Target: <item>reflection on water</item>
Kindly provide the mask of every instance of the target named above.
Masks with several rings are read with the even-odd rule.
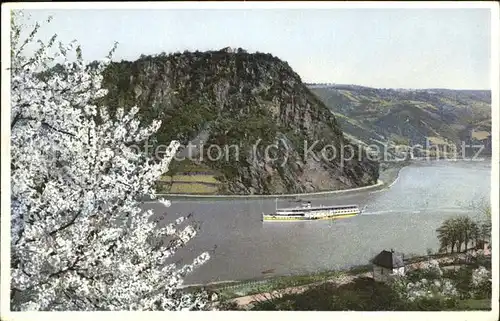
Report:
[[[427,248],[437,249],[435,230],[446,217],[471,212],[464,205],[490,195],[490,167],[489,163],[465,162],[434,162],[406,167],[400,173],[400,177],[390,189],[378,192],[361,192],[349,195],[319,196],[306,198],[315,205],[346,204],[356,204],[367,207],[363,215],[334,221],[278,222],[261,222],[261,212],[272,212],[276,205],[274,200],[194,201],[172,201],[172,206],[166,210],[161,204],[147,203],[146,208],[154,208],[157,213],[167,211],[169,218],[193,213],[195,219],[202,224],[200,234],[178,253],[178,257],[189,258],[202,251],[218,246],[211,260],[186,279],[187,283],[200,283],[261,277],[278,274],[300,273],[345,267],[358,264],[364,264],[380,250],[393,248],[406,253],[425,253]],[[277,206],[293,206],[298,204],[281,200]]]

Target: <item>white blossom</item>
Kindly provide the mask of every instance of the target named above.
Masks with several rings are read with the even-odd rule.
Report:
[[[414,301],[418,299],[426,298],[430,298],[438,296],[449,298],[458,296],[458,292],[454,285],[451,281],[447,279],[439,280],[434,280],[432,283],[425,279],[415,282],[409,282],[402,277],[399,281],[398,279],[399,284],[393,284],[396,289],[398,294],[404,299],[410,301]]]
[[[108,93],[101,88],[102,72],[109,60],[99,64],[95,69],[88,69],[83,62],[80,49],[73,43],[67,46],[60,44],[58,54],[50,56],[47,49],[55,48],[55,37],[46,44],[40,41],[40,48],[30,57],[26,57],[23,50],[26,43],[32,43],[39,26],[22,42],[22,30],[18,19],[23,13],[13,11],[11,45],[11,187],[12,258],[11,269],[12,310],[171,310],[202,309],[206,307],[207,294],[191,294],[178,291],[184,276],[209,259],[209,253],[202,253],[190,264],[178,266],[168,260],[173,254],[196,235],[196,229],[181,218],[160,229],[151,221],[152,211],[142,212],[139,208],[139,199],[144,196],[155,197],[153,186],[161,174],[166,171],[180,143],[172,141],[162,161],[151,162],[141,153],[130,146],[143,142],[159,128],[159,120],[147,128],[140,128],[137,118],[138,108],[133,106],[128,112],[118,108],[117,119],[111,118],[106,108],[96,107],[94,100]],[[56,57],[63,60],[61,71],[41,78],[39,72],[47,69]],[[77,60],[69,60],[68,53],[76,52]],[[171,205],[168,201],[162,201],[165,206]]]
[[[423,270],[427,272],[430,272],[438,276],[442,276],[443,274],[443,273],[442,269],[441,269],[438,261],[433,259],[434,260],[429,260],[429,261],[422,264],[421,270]]]
[[[395,278],[392,283],[393,287],[402,299],[410,301],[409,302],[426,298],[443,297],[447,299],[458,297],[459,294],[455,286],[450,279],[442,278],[443,272],[436,260],[431,260],[425,263],[420,269],[420,271],[425,272],[428,276],[430,271],[437,279],[431,279],[423,278],[415,282],[409,281],[408,277],[403,277]]]
[[[472,278],[471,282],[474,287],[478,287],[485,283],[486,282],[491,282],[491,271],[487,270],[485,267],[481,266],[478,268],[473,270],[472,273]]]

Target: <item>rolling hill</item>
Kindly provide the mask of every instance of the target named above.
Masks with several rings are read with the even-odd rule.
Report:
[[[351,140],[370,145],[374,144],[380,146],[392,144],[413,146],[418,145],[423,146],[423,154],[433,146],[447,146],[454,145],[461,148],[463,142],[467,144],[485,144],[483,155],[491,154],[491,91],[473,90],[426,89],[420,90],[392,89],[380,89],[350,85],[308,84],[311,91],[319,97],[337,118],[342,129]],[[466,154],[474,153],[471,148],[466,148]]]

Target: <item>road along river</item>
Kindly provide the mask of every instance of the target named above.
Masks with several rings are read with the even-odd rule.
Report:
[[[193,213],[193,219],[202,224],[198,236],[176,254],[176,259],[181,258],[187,262],[198,253],[216,248],[209,261],[186,278],[186,284],[193,284],[257,278],[265,276],[304,273],[344,268],[355,265],[363,264],[383,249],[394,249],[405,253],[424,254],[428,248],[437,250],[438,246],[435,230],[447,217],[475,212],[466,205],[490,197],[491,162],[471,161],[426,161],[405,167],[401,170],[397,179],[390,187],[375,191],[365,191],[343,194],[301,197],[302,200],[310,200],[313,205],[356,204],[366,209],[360,216],[332,221],[280,222],[261,222],[261,213],[275,211],[275,199],[191,200],[170,198],[173,206],[166,208],[158,202],[146,202],[143,207],[159,214],[166,213],[166,221],[170,221],[179,216]],[[278,200],[278,207],[300,205],[286,200]]]

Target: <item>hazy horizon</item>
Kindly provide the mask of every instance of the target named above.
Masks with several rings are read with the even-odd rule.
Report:
[[[382,89],[405,90],[442,90],[465,91],[487,91],[491,92],[493,90],[489,89],[477,89],[461,88],[455,89],[457,88],[439,88],[435,87],[415,88],[409,88],[387,87],[382,87],[366,86],[357,84],[343,83],[332,83],[310,82],[303,82],[307,85],[317,85],[340,86],[351,86],[368,88],[377,89]]]
[[[287,62],[301,77],[305,83],[324,83],[345,84],[376,88],[419,89],[491,90],[490,78],[491,66],[491,25],[489,9],[381,9],[374,9],[126,9],[82,9],[25,10],[32,15],[34,21],[43,21],[51,14],[54,20],[40,29],[40,37],[48,40],[54,33],[58,34],[58,39],[66,43],[74,39],[82,46],[84,58],[90,61],[103,58],[113,46],[115,40],[119,44],[113,60],[137,60],[141,54],[150,55],[188,51],[218,50],[225,47],[242,48],[251,52],[269,53]]]

